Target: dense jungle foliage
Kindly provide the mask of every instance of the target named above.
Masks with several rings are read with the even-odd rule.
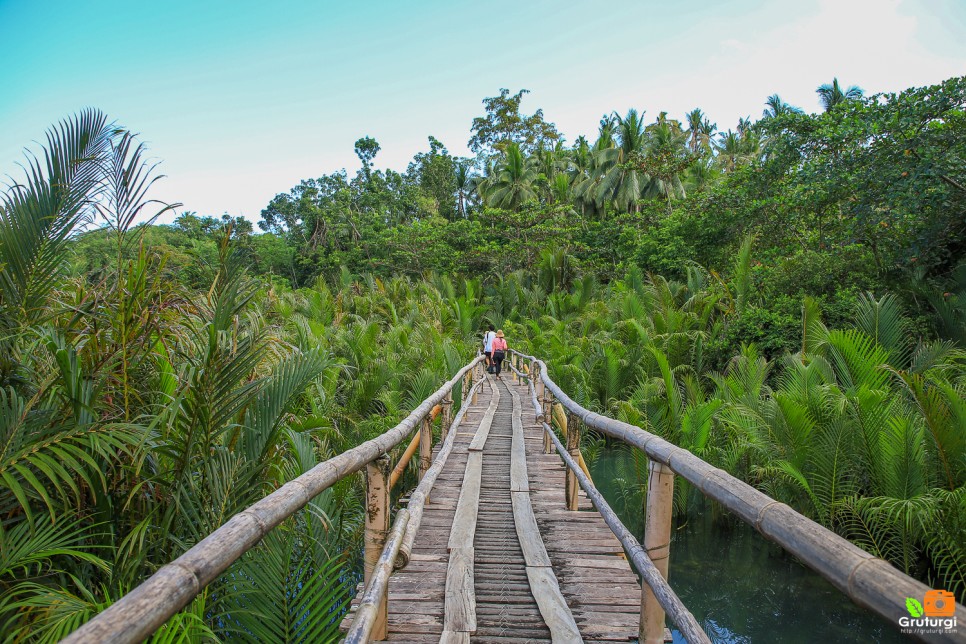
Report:
[[[734,474],[921,580],[966,595],[966,78],[935,86],[873,96],[833,83],[818,89],[826,111],[808,115],[772,96],[761,119],[721,132],[697,109],[678,122],[662,112],[650,123],[636,109],[603,117],[594,143],[582,137],[569,146],[542,113],[522,114],[523,91],[484,99],[485,114],[471,123],[473,158],[454,157],[434,137],[403,173],[374,168],[380,144],[366,136],[355,144],[363,168],[306,180],[268,203],[256,228],[244,219],[183,213],[169,227],[142,223],[174,207],[149,200],[156,174],[135,136],[92,109],[51,128],[45,145],[0,203],[0,630],[9,641],[54,641],[111,603],[241,509],[326,458],[390,428],[474,354],[483,324],[504,327],[511,345],[546,358],[555,380],[580,403],[656,432]],[[156,635],[156,639],[329,640],[357,576],[362,515],[360,476],[326,491],[238,562]],[[675,508],[686,514],[701,496],[678,484]],[[624,476],[635,504],[645,477],[632,471]],[[589,435],[585,451],[591,458],[602,442]]]

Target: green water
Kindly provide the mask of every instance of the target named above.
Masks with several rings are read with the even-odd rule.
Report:
[[[705,511],[675,524],[672,536],[669,579],[672,587],[715,643],[770,643],[811,644],[815,642],[901,642],[908,641],[884,620],[854,604],[822,578],[743,523],[713,518]],[[628,494],[629,485],[616,479],[631,480],[633,468],[631,454],[625,450],[605,449],[590,467],[594,482],[628,528],[642,539],[643,517],[639,495]],[[676,642],[684,642],[683,637],[669,624]]]

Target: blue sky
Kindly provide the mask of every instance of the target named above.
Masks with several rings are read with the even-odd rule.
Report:
[[[638,107],[649,121],[664,109],[677,118],[699,106],[724,130],[743,116],[759,117],[766,97],[773,92],[811,112],[819,109],[814,89],[834,77],[872,93],[934,83],[966,71],[966,2],[951,0],[729,0],[684,3],[640,1],[584,2],[339,2],[290,0],[213,2],[174,0],[156,3],[101,0],[0,0],[0,176],[16,175],[23,148],[40,139],[49,125],[85,106],[96,106],[146,139],[166,176],[153,195],[202,214],[232,213],[255,220],[270,198],[305,178],[358,167],[352,143],[361,136],[373,136],[383,146],[375,165],[402,170],[415,153],[427,149],[427,135],[437,136],[453,153],[465,154],[471,120],[483,112],[481,100],[505,87],[530,89],[523,111],[541,108],[570,141],[582,134],[593,135],[602,114]]]

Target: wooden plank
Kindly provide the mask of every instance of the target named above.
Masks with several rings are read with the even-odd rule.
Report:
[[[474,547],[451,548],[449,566],[447,570],[445,600],[444,631],[457,631],[469,633],[476,631],[476,604],[474,570]]]
[[[444,630],[439,639],[439,644],[469,644],[470,640],[469,633],[456,631]]]
[[[511,492],[514,521],[516,532],[527,566],[532,567],[551,567],[551,562],[539,531],[530,501],[529,492]]]
[[[509,388],[513,401],[511,463],[510,467],[511,489],[511,499],[516,533],[527,565],[526,571],[531,593],[536,600],[545,624],[550,629],[553,643],[574,643],[583,642],[573,616],[562,594],[534,515],[530,496],[524,434],[521,416],[522,407],[519,395],[511,388]]]
[[[479,507],[482,463],[482,452],[469,453],[463,479],[462,487],[453,522],[448,543],[449,549],[464,547],[468,544],[473,544]]]
[[[583,641],[573,616],[563,597],[552,568],[533,567],[527,566],[527,574],[533,595],[537,602],[544,620],[551,632],[553,644],[575,644]]]
[[[569,601],[571,618],[585,641],[629,642],[637,637],[641,589],[622,554],[624,550],[582,493],[579,499],[580,512],[567,512],[563,497],[564,472],[559,455],[542,455],[541,428],[530,422],[519,422],[526,470],[515,469],[526,474],[529,492],[510,492],[513,439],[520,412],[509,404],[515,392],[525,404],[524,388],[504,382],[480,392],[480,404],[467,409],[461,426],[454,426],[455,442],[433,488],[434,504],[426,507],[408,567],[394,574],[389,583],[389,642],[439,642],[445,628],[448,641],[483,640],[505,644],[550,641],[552,633],[545,624],[554,607],[539,605],[547,599],[540,580],[530,578],[539,570],[550,570],[545,561],[526,557],[516,525],[529,524],[525,531],[540,538],[562,596],[558,609]],[[445,624],[447,599],[452,613],[454,600],[448,592],[456,580],[448,580],[451,556],[455,568],[472,577],[476,632],[452,629]],[[478,520],[473,528],[473,542],[456,543],[451,529],[462,522],[455,515],[465,491],[466,468],[474,458],[480,458],[480,484],[477,499]],[[499,391],[503,400],[494,407],[487,440],[477,443],[486,450],[467,453],[469,446],[479,433],[478,426]],[[517,497],[529,497],[532,522],[519,516]],[[474,545],[471,558],[456,550]],[[582,535],[579,544],[572,539],[574,531]],[[462,561],[468,559],[473,562],[472,572]]]
[[[510,488],[511,492],[529,492],[529,485],[523,427],[521,418],[522,408],[519,396],[511,387],[510,391],[513,402],[513,413],[511,421],[512,432],[511,445]]]
[[[481,421],[478,429],[468,449],[471,452],[479,452],[483,450],[486,441],[500,400],[499,388],[493,388],[493,394],[488,407]]]

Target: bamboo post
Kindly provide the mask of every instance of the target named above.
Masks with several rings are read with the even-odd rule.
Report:
[[[674,473],[669,467],[652,459],[649,463],[649,472],[646,505],[644,547],[649,557],[666,581],[668,577],[669,551],[672,517]],[[639,640],[642,644],[662,644],[664,640],[665,612],[649,587],[646,583],[642,588],[641,613]]]
[[[478,380],[476,377],[476,372],[478,368],[480,371],[480,376],[479,380],[485,377],[485,367],[483,366],[484,362],[480,362],[474,369],[473,379],[470,381],[472,396],[471,404],[476,405],[478,401],[478,392],[481,387],[472,388],[474,381]]]
[[[567,414],[564,423],[564,430],[567,440],[567,450],[571,457],[577,462],[580,458],[580,424],[578,418],[571,414]],[[567,509],[575,512],[578,508],[578,481],[574,471],[567,467],[565,479],[565,491],[566,495]]]
[[[364,576],[365,585],[368,586],[381,556],[386,540],[389,527],[389,495],[388,478],[390,463],[388,456],[384,454],[366,465],[367,505],[365,527]],[[379,607],[378,614],[373,628],[372,639],[377,641],[384,640],[387,634],[388,605],[385,596]]]
[[[531,365],[530,373],[533,380],[538,399],[544,400],[546,388],[541,376],[540,364],[534,361]]]
[[[420,432],[416,432],[407,448],[397,464],[391,472],[388,485],[390,490],[395,486],[417,449],[420,441],[421,436]]]
[[[419,471],[419,480],[421,480],[431,465],[432,459],[432,414],[425,416],[421,424],[420,433],[419,450],[420,454]]]
[[[450,390],[443,399],[442,404],[441,440],[441,442],[444,442],[447,436],[452,423],[452,407],[453,403],[452,390]]]
[[[549,421],[552,427],[552,416],[553,402],[552,395],[549,391],[544,390],[543,402],[544,412],[544,417]],[[552,453],[553,445],[551,440],[545,431],[544,440],[544,453],[548,454]]]

